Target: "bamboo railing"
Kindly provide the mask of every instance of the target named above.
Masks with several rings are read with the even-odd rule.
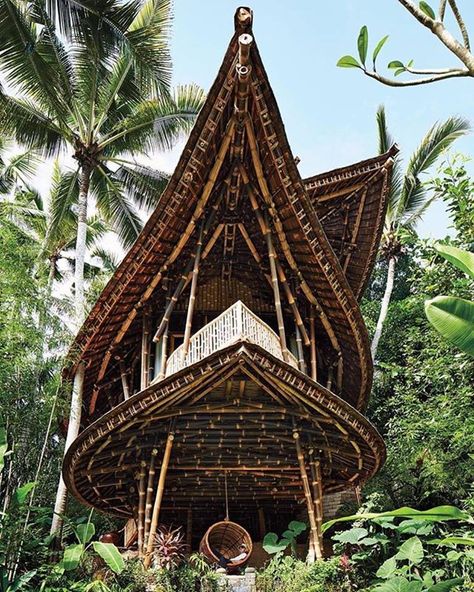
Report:
[[[202,328],[190,338],[187,354],[182,344],[169,357],[166,368],[165,376],[169,376],[184,368],[196,363],[239,340],[247,340],[261,347],[266,351],[280,360],[284,360],[280,339],[272,329],[239,300],[220,315]],[[298,360],[288,351],[286,362],[294,367],[298,368]]]

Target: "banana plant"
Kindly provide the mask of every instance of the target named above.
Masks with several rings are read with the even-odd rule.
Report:
[[[425,313],[429,321],[438,332],[447,340],[469,355],[474,357],[474,301],[452,296],[438,296],[425,302]],[[474,278],[474,253],[460,249],[450,245],[437,243],[434,247],[438,254],[472,278]]]
[[[92,540],[96,532],[95,526],[91,521],[91,515],[86,523],[73,526],[71,526],[78,542],[67,547],[64,551],[63,558],[58,567],[66,572],[75,570],[89,553],[94,552],[101,557],[108,567],[116,574],[120,574],[125,567],[124,560],[116,546],[111,543],[104,543],[100,541]]]

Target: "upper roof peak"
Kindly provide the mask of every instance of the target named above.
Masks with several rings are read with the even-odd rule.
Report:
[[[235,30],[238,33],[243,33],[248,32],[252,30],[253,20],[253,11],[248,7],[240,6],[242,7],[237,8],[234,18]]]

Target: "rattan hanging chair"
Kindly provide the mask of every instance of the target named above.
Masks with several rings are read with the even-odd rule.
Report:
[[[240,554],[239,546],[245,544],[247,551],[247,556],[240,561],[228,565],[228,569],[235,569],[246,564],[251,554],[253,546],[252,540],[250,535],[243,527],[238,524],[228,520],[224,520],[216,523],[209,527],[202,539],[200,543],[199,551],[207,557],[211,562],[216,563],[220,559],[215,555],[214,550],[218,551],[220,554],[229,559]]]

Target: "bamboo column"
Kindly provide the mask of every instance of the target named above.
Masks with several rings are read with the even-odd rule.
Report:
[[[204,227],[202,224],[200,231],[197,244],[192,274],[191,286],[186,319],[185,332],[183,342],[183,359],[185,358],[188,352],[191,335],[193,314],[196,297],[197,284],[200,266],[200,261],[203,243],[203,233]]]
[[[150,321],[149,317],[148,312],[144,310],[143,315],[142,341],[141,346],[141,373],[140,390],[143,390],[148,387],[149,383],[149,369],[150,347],[150,342],[149,338],[150,334]]]
[[[140,471],[138,477],[138,497],[139,495],[138,506],[137,528],[138,534],[138,550],[139,556],[143,556],[144,540],[144,529],[145,509],[146,487],[145,489],[146,467],[146,463],[142,460],[140,463]]]
[[[298,357],[298,362],[299,368],[302,372],[306,374],[307,370],[306,368],[306,364],[304,359],[304,355],[302,343],[302,339],[300,331],[298,327],[299,326],[295,324],[296,341]]]
[[[156,448],[153,448],[151,454],[149,471],[148,475],[148,479],[146,491],[145,511],[144,528],[144,546],[147,546],[148,537],[150,528],[151,521],[152,503],[152,497],[154,489],[155,466],[156,458],[158,451]]]
[[[262,542],[264,538],[266,533],[266,529],[265,516],[264,510],[261,506],[258,509],[258,514],[259,534]]]
[[[166,477],[174,439],[174,432],[169,432],[167,439],[163,459],[161,466],[158,484],[153,509],[152,517],[145,554],[144,563],[145,570],[149,568],[152,558],[153,544],[156,533],[163,495]]]
[[[313,449],[310,452],[310,465],[312,477],[312,483],[313,495],[318,533],[321,551],[323,551],[323,538],[322,534],[323,512],[323,500],[322,479],[321,464],[319,459],[315,459]]]
[[[273,243],[271,234],[271,230],[267,219],[265,219],[265,235],[267,246],[270,268],[272,285],[273,289],[277,321],[283,357],[285,361],[288,361],[288,353],[282,308],[276,265],[276,254]]]
[[[310,341],[311,363],[311,378],[315,381],[317,381],[317,357],[316,344],[315,321],[315,316],[314,305],[310,304]]]
[[[315,551],[316,559],[322,559],[322,554],[319,537],[317,524],[315,514],[315,508],[312,496],[303,452],[301,446],[299,434],[295,429],[293,436],[295,440],[297,456],[299,464],[301,477],[303,485],[303,488],[306,500],[308,516],[310,525],[310,531],[314,549]],[[308,560],[310,563],[315,560],[309,555]]]
[[[130,394],[125,367],[123,360],[120,360],[119,363],[120,375],[121,379],[124,398],[125,401],[129,398]]]

